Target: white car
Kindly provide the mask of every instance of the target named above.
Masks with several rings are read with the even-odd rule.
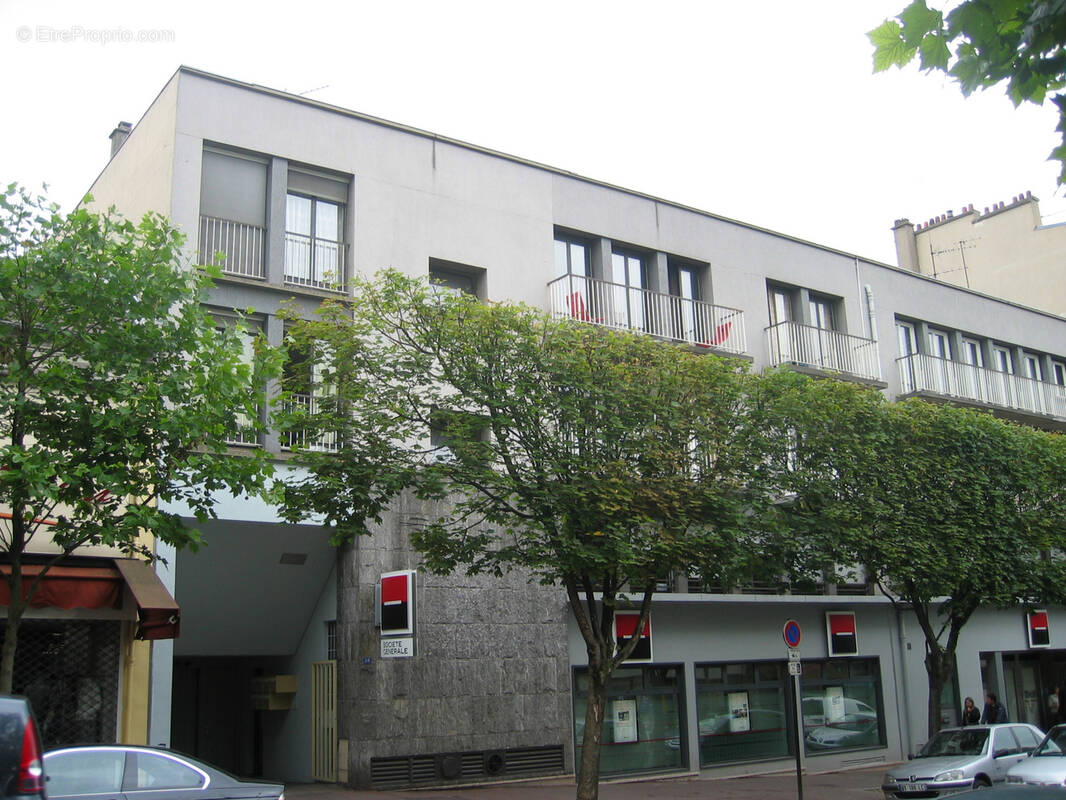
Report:
[[[1052,728],[1033,752],[1029,758],[1010,768],[1007,773],[1006,782],[1012,784],[1026,784],[1040,786],[1053,786],[1066,789],[1066,723]]]
[[[971,726],[941,730],[927,742],[914,758],[890,770],[884,775],[881,787],[886,800],[904,800],[908,798],[936,798],[975,788],[989,787],[1004,780],[1009,769],[1028,757],[1043,737],[1043,732],[1035,726],[1022,723]]]

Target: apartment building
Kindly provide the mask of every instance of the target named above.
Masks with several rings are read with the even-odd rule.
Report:
[[[190,260],[202,263],[224,252],[223,273],[208,301],[220,324],[231,324],[238,308],[275,345],[284,341],[278,309],[292,298],[308,314],[326,297],[344,296],[347,277],[388,267],[435,278],[486,299],[522,301],[591,324],[627,329],[751,361],[756,370],[786,363],[809,373],[862,382],[897,398],[913,395],[970,405],[1047,429],[1066,428],[1066,320],[902,269],[458,141],[251,84],[181,67],[136,124],[116,127],[112,158],[90,189],[97,202],[132,216],[157,210],[187,232]],[[528,583],[523,577],[437,577],[421,572],[406,535],[435,509],[403,497],[371,536],[335,549],[316,524],[287,525],[263,501],[220,496],[217,519],[202,526],[208,545],[196,553],[168,553],[183,621],[179,639],[153,644],[150,742],[166,742],[235,770],[293,781],[324,780],[379,787],[448,783],[573,772],[586,698],[585,649],[561,590]],[[808,594],[776,594],[758,585],[727,593],[666,576],[654,603],[647,657],[622,668],[612,684],[603,762],[605,775],[704,769],[724,774],[790,768],[795,762],[793,734],[800,725],[801,757],[811,770],[900,761],[924,739],[926,708],[924,641],[914,622],[865,584],[817,587]],[[957,675],[944,714],[952,722],[964,696],[997,690],[1015,719],[1046,723],[1043,695],[1066,680],[1066,611],[1048,608],[1046,644],[1030,638],[1024,611],[980,611],[962,634]],[[783,627],[791,619],[801,629],[801,721],[796,721]],[[296,439],[270,434],[260,439],[235,435],[234,454],[256,446],[274,454],[283,473]]]
[[[1066,254],[1066,223],[1044,223],[1037,198],[1028,191],[980,209],[969,203],[957,212],[950,210],[913,226],[907,218],[896,220],[893,227],[898,265],[944,281],[1061,315],[1066,315],[1066,278],[1061,267]]]

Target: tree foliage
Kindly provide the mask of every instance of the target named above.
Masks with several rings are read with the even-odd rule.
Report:
[[[964,94],[1003,83],[1015,107],[1026,101],[1041,104],[1050,99],[1059,110],[1060,120],[1057,130],[1064,135],[1064,143],[1053,150],[1050,157],[1064,164],[1058,183],[1066,182],[1066,96],[1061,92],[1066,84],[1066,0],[964,0],[955,4],[949,13],[929,8],[923,0],[915,0],[895,18],[887,20],[868,34],[874,46],[874,72],[905,65],[918,56],[921,69],[942,71],[955,79]]]
[[[956,651],[962,629],[979,608],[1062,601],[1066,584],[1066,563],[1058,556],[1066,545],[1066,522],[1060,500],[1066,490],[1066,443],[1061,436],[1002,421],[986,413],[913,399],[889,404],[878,394],[835,382],[811,382],[797,377],[793,389],[780,394],[798,434],[792,527],[805,543],[808,566],[831,573],[840,565],[862,565],[868,575],[896,604],[912,610],[925,638],[929,696],[929,734],[939,729],[941,688],[954,676]]]
[[[328,306],[316,320],[297,324],[292,333],[303,349],[315,347],[330,366],[323,370],[322,411],[317,419],[299,415],[287,424],[340,435],[340,452],[304,452],[308,478],[288,488],[286,503],[291,518],[320,513],[339,539],[362,533],[397,491],[409,486],[421,497],[450,501],[444,514],[410,535],[427,568],[444,574],[457,569],[501,575],[518,567],[565,589],[588,652],[590,685],[577,796],[595,798],[607,681],[638,641],[615,642],[614,611],[633,602],[646,621],[656,582],[675,572],[700,574],[708,581],[735,584],[760,571],[779,572],[768,551],[775,510],[771,485],[778,472],[769,468],[764,421],[749,399],[753,379],[738,361],[687,351],[643,335],[611,331],[571,320],[554,320],[529,307],[485,303],[388,272],[374,280],[357,283],[352,310]]]
[[[242,348],[234,329],[218,329],[199,303],[208,279],[180,265],[182,236],[159,216],[149,214],[137,225],[109,212],[96,214],[81,207],[66,217],[45,200],[11,184],[0,196],[0,501],[0,548],[8,565],[11,595],[0,675],[0,691],[10,691],[18,623],[40,579],[50,567],[86,545],[108,545],[144,559],[156,558],[150,536],[178,547],[197,547],[201,538],[176,515],[159,509],[160,502],[185,504],[201,521],[212,515],[212,493],[223,488],[238,493],[262,489],[267,463],[258,453],[239,459],[227,455],[226,442],[239,423],[254,424],[263,399],[259,388],[270,364],[264,359],[259,376],[242,359]],[[22,567],[27,553],[54,550],[31,585],[23,584]]]

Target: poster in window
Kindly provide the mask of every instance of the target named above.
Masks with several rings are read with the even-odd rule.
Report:
[[[730,714],[729,725],[731,733],[746,732],[750,730],[750,723],[748,699],[748,693],[745,691],[729,692],[728,699]]]
[[[614,724],[614,743],[629,743],[638,741],[637,724],[637,708],[635,699],[619,699],[612,702],[612,717]]]
[[[845,707],[844,688],[841,686],[830,686],[825,688],[825,696],[824,700],[826,719],[826,724],[842,723],[845,719]]]

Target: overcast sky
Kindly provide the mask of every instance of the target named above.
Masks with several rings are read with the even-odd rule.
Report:
[[[913,68],[872,75],[868,31],[903,8],[908,0],[765,0],[761,2],[544,0],[524,4],[454,0],[374,0],[235,3],[211,2],[0,0],[0,69],[5,120],[0,127],[0,181],[49,186],[51,197],[69,209],[88,188],[108,157],[110,132],[119,120],[136,121],[180,64],[298,94],[505,152],[888,263],[896,263],[891,226],[900,216],[918,222],[971,203],[980,209],[1029,190],[1040,198],[1045,225],[1066,222],[1066,200],[1054,182],[1059,168],[1045,159],[1056,143],[1056,116],[1051,106],[1014,108],[998,89],[964,100],[953,83]]]

